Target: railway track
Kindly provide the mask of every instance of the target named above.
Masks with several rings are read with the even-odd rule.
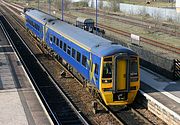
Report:
[[[142,42],[149,45],[160,48],[167,51],[178,54],[180,54],[180,48],[178,47],[177,47],[170,45],[164,44],[163,42],[159,42],[155,40],[150,39],[145,37],[140,37],[140,42]],[[102,24],[99,23],[98,26],[101,28],[112,32],[126,37],[131,38],[131,33],[121,30],[115,28]],[[65,13],[65,17],[66,16],[75,20],[78,17],[71,14]],[[86,12],[83,13],[89,13],[93,14],[91,12],[86,11]],[[18,6],[19,5],[15,5],[17,9]],[[174,32],[170,31],[168,32],[172,33]],[[163,29],[162,31],[167,31]],[[110,17],[108,16],[108,18],[112,18]],[[126,22],[128,21],[123,21]],[[102,16],[104,16],[103,14]],[[71,23],[73,23],[72,21]],[[22,10],[22,7],[21,8]]]
[[[152,123],[141,115],[136,112],[137,113],[133,113],[136,111],[131,108],[125,108],[127,109],[123,111],[125,115],[126,114],[125,116],[130,117],[128,118],[120,118],[122,117],[121,114],[122,116],[122,110],[118,110],[119,108],[111,109],[107,107],[102,103],[100,101],[99,105],[100,103],[105,109],[106,110],[111,114],[118,120],[120,119],[122,122],[119,122],[120,125],[120,123],[124,124],[133,124],[131,123],[135,124],[152,124]],[[67,68],[65,67],[67,72],[69,72]],[[22,28],[23,28],[22,25],[23,24],[20,24]],[[72,76],[74,77],[78,79],[76,76]],[[132,122],[130,123],[129,122],[130,120]],[[117,113],[117,109],[118,111]]]
[[[140,37],[140,42],[141,42],[151,45],[155,47],[158,47],[165,50],[178,54],[180,54],[180,48],[175,47],[170,45],[164,44],[164,43],[149,39],[150,38]],[[103,29],[107,30],[120,35],[130,38],[131,37],[131,33],[121,30],[115,28],[102,24],[98,23],[98,26]],[[75,19],[78,17],[70,14],[68,14],[66,13],[65,15],[73,19]]]
[[[115,15],[115,13],[113,18],[111,14],[113,13],[102,12],[104,11],[99,11],[98,16],[102,18],[118,21],[123,23],[135,26],[142,27],[148,29],[159,31],[164,33],[167,34],[174,36],[180,36],[180,32],[175,31],[177,32],[174,31],[174,30],[164,26],[159,27],[155,26],[155,23],[151,21],[142,20],[130,17],[123,17],[119,15]],[[86,14],[93,16],[95,15],[95,11],[91,9],[79,9],[78,12]],[[177,26],[177,29],[180,28],[180,26]]]
[[[158,47],[162,49],[167,50],[174,53],[179,54],[180,54],[180,48],[179,48],[165,44],[161,43],[163,42],[157,42],[159,41],[152,40],[148,38],[142,37],[140,37],[140,42],[143,42],[147,44],[151,45],[155,47]],[[113,28],[102,24],[98,24],[100,28],[102,28],[113,32],[127,37],[129,38],[131,37],[131,33],[128,33],[128,32]]]
[[[2,16],[0,16],[0,19],[4,27],[4,29],[8,35],[10,40],[11,40],[12,44],[19,56],[22,63],[31,79],[47,110],[54,123],[59,125],[64,124],[69,124],[67,125],[74,124],[78,124],[76,125],[84,124],[88,124],[88,123],[74,106],[61,89],[57,86],[55,82],[51,77],[49,73],[43,67],[35,56],[27,46],[20,36],[19,36],[7,20]]]

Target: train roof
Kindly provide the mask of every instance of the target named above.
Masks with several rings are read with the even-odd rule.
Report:
[[[88,18],[78,17],[76,20],[76,21],[84,23],[94,23],[94,20],[90,18]]]
[[[83,48],[91,52],[100,57],[105,56],[107,56],[121,52],[130,53],[128,54],[136,55],[132,50],[127,48],[120,45],[113,44],[112,42],[99,36],[93,34],[83,30],[79,28],[62,21],[58,20],[54,20],[54,21],[47,22],[47,27],[58,33],[62,35],[73,42],[77,44]],[[44,18],[49,19],[54,19],[54,17],[40,11],[36,10],[29,10],[26,14],[32,17],[38,21],[46,22],[42,20],[44,20]]]
[[[26,14],[32,18],[36,19],[36,20],[44,25],[45,23],[51,20],[55,20],[56,18],[52,16],[47,14],[35,9],[31,8],[27,8],[25,12]]]

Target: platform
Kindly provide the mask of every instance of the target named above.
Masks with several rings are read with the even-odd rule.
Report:
[[[39,98],[37,94],[22,65],[12,47],[8,42],[2,31],[1,26],[0,28],[0,125],[48,125],[53,124],[48,114]]]
[[[158,116],[167,123],[173,125],[178,125],[180,122],[180,80],[178,81],[172,81],[160,75],[148,70],[144,68],[141,68],[141,88],[140,92],[145,96],[148,101],[148,105],[147,105],[149,110]]]

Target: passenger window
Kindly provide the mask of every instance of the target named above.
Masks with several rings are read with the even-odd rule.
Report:
[[[62,47],[62,41],[60,39],[60,45],[59,45],[61,49]]]
[[[64,45],[63,49],[66,53],[66,43],[64,43]]]
[[[72,57],[75,58],[76,51],[73,47],[72,50]]]
[[[40,31],[40,27],[38,25],[38,31]]]
[[[83,55],[82,56],[82,65],[86,67],[87,59],[87,57]]]
[[[130,76],[133,77],[138,76],[138,65],[137,60],[130,60]]]
[[[59,46],[59,40],[60,39],[56,38],[56,45]]]
[[[98,76],[98,64],[95,64],[95,72]]]
[[[103,78],[112,78],[112,63],[104,63],[103,66]]]
[[[43,33],[43,29],[44,28],[40,27],[40,32]]]
[[[50,36],[50,42],[54,41],[53,40],[53,36],[51,34]]]
[[[71,54],[71,48],[72,47],[68,46],[67,52],[70,56]]]
[[[55,43],[56,38],[57,37],[53,36],[53,43]]]
[[[77,50],[77,57],[76,59],[79,63],[81,59],[81,52],[80,54]]]

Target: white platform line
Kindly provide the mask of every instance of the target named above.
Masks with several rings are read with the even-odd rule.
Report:
[[[168,92],[163,90],[160,91],[160,92],[165,95],[169,97],[171,99],[177,102],[178,103],[180,103],[180,98],[179,98]],[[158,91],[159,91],[159,90],[158,89]]]
[[[0,47],[12,47],[12,45],[0,45]]]
[[[0,55],[13,54],[15,54],[15,52],[0,52]]]

